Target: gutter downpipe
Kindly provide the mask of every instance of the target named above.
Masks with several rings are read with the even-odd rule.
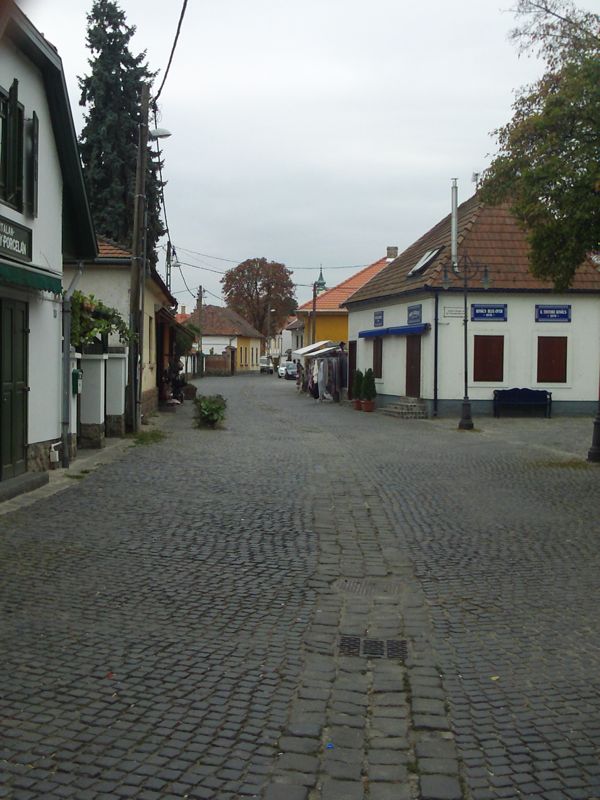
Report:
[[[61,439],[62,449],[62,468],[68,468],[70,464],[69,447],[70,407],[71,403],[70,390],[70,348],[72,315],[71,310],[71,299],[83,272],[83,262],[79,261],[77,273],[73,277],[69,286],[63,298],[62,308],[63,314],[63,338],[62,371],[63,385]]]
[[[435,297],[434,324],[434,387],[433,410],[433,417],[438,417],[438,367],[439,345],[439,292],[436,290]]]

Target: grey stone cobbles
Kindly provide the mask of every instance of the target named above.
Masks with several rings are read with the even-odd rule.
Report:
[[[600,733],[597,682],[600,642],[597,630],[597,469],[572,466],[573,456],[586,451],[590,429],[570,420],[482,420],[473,436],[460,435],[448,421],[403,421],[313,402],[288,385],[261,378],[207,379],[231,401],[224,431],[193,431],[188,404],[161,421],[170,438],[155,447],[130,450],[64,491],[1,515],[0,546],[3,651],[0,678],[0,714],[6,721],[0,756],[10,798],[184,797],[218,800],[257,796],[264,800],[407,800],[588,799],[598,794]],[[407,662],[340,655],[339,634],[408,640]],[[391,580],[390,587],[369,589],[368,580]],[[334,584],[341,577],[359,582],[354,590]]]

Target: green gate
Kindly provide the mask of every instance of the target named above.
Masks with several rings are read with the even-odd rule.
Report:
[[[27,356],[28,316],[26,303],[7,299],[0,299],[0,379],[1,395],[0,418],[0,480],[5,480],[26,472],[27,464],[26,454],[27,436],[27,392],[28,361]]]

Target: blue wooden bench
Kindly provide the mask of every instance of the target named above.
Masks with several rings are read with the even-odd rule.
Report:
[[[500,417],[500,408],[513,408],[518,410],[531,409],[540,409],[544,411],[544,416],[548,418],[551,417],[552,402],[552,393],[546,390],[521,388],[506,389],[494,390],[493,411],[495,417]]]

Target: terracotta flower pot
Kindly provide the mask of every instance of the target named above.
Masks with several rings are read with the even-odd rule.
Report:
[[[375,401],[373,400],[363,400],[361,401],[362,407],[362,411],[369,412],[373,412],[375,408]]]
[[[352,402],[353,406],[355,410],[360,411],[362,410],[362,401],[359,399],[353,399]]]

